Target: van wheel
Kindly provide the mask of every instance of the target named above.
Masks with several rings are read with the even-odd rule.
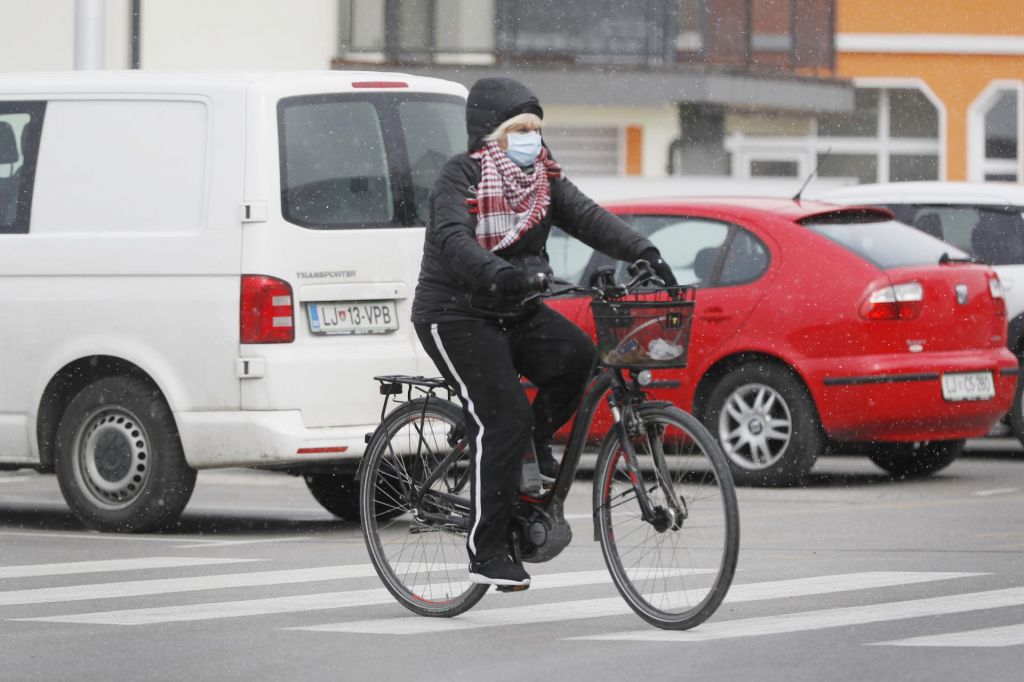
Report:
[[[359,486],[354,473],[342,472],[332,472],[328,473],[316,473],[303,475],[308,488],[318,503],[331,513],[344,520],[357,523],[360,519],[359,510]]]
[[[937,472],[951,464],[963,452],[965,440],[876,443],[869,457],[873,462],[896,478],[902,479],[927,476]]]
[[[825,440],[811,399],[802,383],[787,370],[777,365],[757,362],[749,362],[732,369],[711,391],[703,420],[708,429],[715,435],[728,458],[735,482],[740,485],[779,486],[798,484],[806,477],[824,446]]]
[[[87,527],[106,532],[144,532],[163,527],[175,521],[184,509],[194,489],[196,471],[187,466],[172,413],[158,390],[136,379],[110,376],[90,384],[73,398],[61,418],[56,439],[55,468],[62,494],[72,511]]]
[[[343,520],[356,523],[360,522],[359,499],[359,484],[354,473],[340,472],[304,474],[304,480],[314,498],[328,511]],[[378,519],[388,519],[401,515],[402,509],[395,509],[393,505],[386,508],[378,503]],[[396,490],[394,499],[400,499],[400,494]]]

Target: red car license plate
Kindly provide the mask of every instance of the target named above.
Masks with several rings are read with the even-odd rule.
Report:
[[[994,383],[991,372],[971,372],[967,373],[958,373],[945,374],[941,377],[943,398],[948,401],[983,400],[992,399],[995,395]]]

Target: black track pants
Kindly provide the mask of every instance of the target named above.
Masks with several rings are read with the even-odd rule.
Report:
[[[467,544],[471,559],[481,560],[509,553],[508,537],[512,508],[517,496],[521,460],[532,439],[545,443],[573,414],[583,393],[595,352],[593,344],[585,333],[561,315],[542,305],[534,314],[515,324],[504,325],[494,321],[468,320],[415,325],[422,344],[442,374],[458,388],[463,405],[473,457],[472,492],[473,512]],[[520,384],[520,374],[539,389],[532,407]]]

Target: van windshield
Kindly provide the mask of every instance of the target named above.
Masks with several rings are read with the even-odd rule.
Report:
[[[378,93],[366,95],[337,95],[296,97],[282,100],[279,105],[279,122],[282,214],[287,221],[314,229],[347,229],[425,225],[427,215],[427,198],[438,172],[449,157],[465,148],[464,99],[440,95]]]
[[[839,244],[882,269],[888,269],[901,267],[938,264],[940,257],[945,253],[952,258],[967,258],[969,254],[949,244],[895,220],[866,222],[856,219],[845,221],[833,219],[825,221],[806,220],[805,226]]]

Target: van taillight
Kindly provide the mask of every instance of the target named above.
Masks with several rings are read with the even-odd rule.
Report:
[[[890,320],[913,319],[919,316],[923,307],[923,288],[920,283],[912,282],[883,287],[872,292],[863,303],[860,309],[861,316],[869,320]]]
[[[294,341],[294,322],[292,289],[289,283],[273,277],[262,275],[243,275],[241,280],[240,331],[241,343],[246,344],[273,343],[288,343]]]

